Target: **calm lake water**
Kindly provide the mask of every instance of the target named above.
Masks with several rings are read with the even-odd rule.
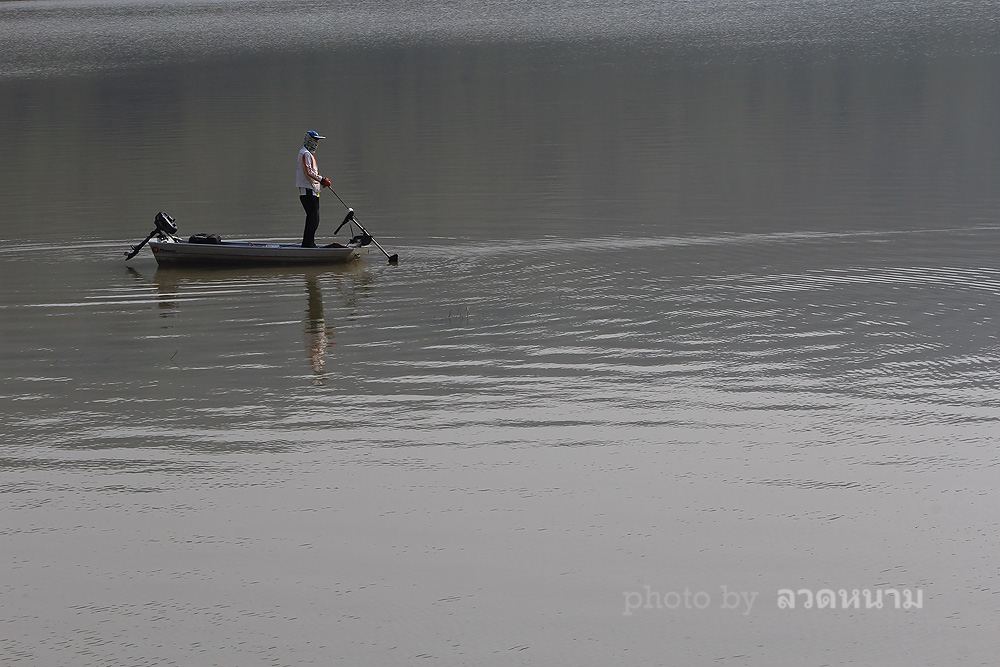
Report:
[[[998,488],[1000,161],[1000,6],[984,1],[887,3],[854,1],[378,2],[294,3],[209,0],[202,2],[0,2],[0,427],[0,549],[0,662],[4,665],[782,665],[995,665],[1000,597]],[[303,221],[291,174],[304,129],[328,135],[318,153],[321,170],[400,264],[390,267],[376,250],[351,267],[321,269],[161,270],[147,251],[126,265],[122,253],[147,234],[159,209],[175,215],[182,234],[213,231],[227,238],[298,239]],[[803,609],[778,608],[779,589],[921,592],[923,608]],[[324,195],[320,238],[328,239],[344,208]]]

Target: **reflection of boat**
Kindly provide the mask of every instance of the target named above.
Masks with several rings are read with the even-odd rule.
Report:
[[[196,235],[184,240],[175,236],[177,228],[172,217],[160,212],[155,219],[155,228],[143,242],[133,247],[126,260],[135,256],[144,245],[148,243],[159,265],[231,266],[340,264],[360,258],[362,248],[372,242],[371,237],[364,233],[353,238],[345,245],[335,243],[318,247],[303,247],[297,244],[239,241],[224,241],[213,235]],[[340,227],[354,219],[352,209]]]
[[[181,287],[207,286],[219,284],[232,284],[237,285],[244,283],[249,286],[282,282],[298,282],[298,278],[315,279],[327,277],[344,276],[347,285],[366,286],[374,281],[377,274],[372,272],[364,263],[352,263],[343,265],[321,266],[273,266],[251,267],[228,266],[217,269],[195,266],[161,266],[156,269],[151,281],[133,267],[128,267],[131,273],[140,279],[151,283],[161,291],[174,291]]]
[[[150,281],[134,268],[128,266],[128,271],[137,280],[154,286],[159,296],[158,305],[164,318],[177,315],[183,304],[200,299],[243,299],[244,295],[254,293],[259,298],[262,289],[283,299],[288,285],[304,285],[306,304],[303,320],[305,349],[315,384],[322,384],[326,381],[328,356],[333,353],[335,344],[335,331],[332,320],[324,311],[324,286],[329,296],[334,296],[335,311],[348,318],[353,317],[360,309],[360,302],[370,291],[378,275],[361,262],[329,266],[284,266],[209,268],[180,266],[159,266]]]

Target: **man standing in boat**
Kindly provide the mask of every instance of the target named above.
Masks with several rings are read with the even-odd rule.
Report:
[[[296,185],[299,191],[299,197],[306,214],[302,243],[302,247],[316,248],[315,235],[320,222],[319,213],[319,195],[322,187],[332,187],[332,181],[328,178],[320,175],[315,154],[319,141],[326,138],[314,130],[309,130],[305,135],[303,145],[297,156]]]

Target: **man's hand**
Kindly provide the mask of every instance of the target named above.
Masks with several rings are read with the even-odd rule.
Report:
[[[327,177],[323,177],[320,181],[321,187],[332,187],[332,180]]]

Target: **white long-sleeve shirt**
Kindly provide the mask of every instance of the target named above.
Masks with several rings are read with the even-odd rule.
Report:
[[[321,189],[321,176],[318,171],[318,164],[314,154],[304,147],[299,150],[297,157],[296,174],[296,187],[300,189],[304,188],[313,190],[318,196]]]

